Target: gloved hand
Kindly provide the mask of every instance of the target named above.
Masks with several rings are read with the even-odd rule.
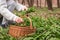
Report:
[[[26,11],[29,9],[25,6],[24,5],[21,9],[23,12],[25,10]]]
[[[18,5],[16,9],[19,11],[25,11],[23,10],[27,11],[28,9],[29,8],[23,5],[20,5],[19,7]]]

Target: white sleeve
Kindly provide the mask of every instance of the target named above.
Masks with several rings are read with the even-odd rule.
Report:
[[[17,16],[15,15],[7,9],[7,7],[6,0],[0,0],[0,14],[8,20],[10,20],[15,21],[15,20]]]
[[[16,0],[16,10],[20,11],[23,10],[24,5],[23,5],[17,2],[19,1]]]

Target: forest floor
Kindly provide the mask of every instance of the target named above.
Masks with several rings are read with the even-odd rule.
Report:
[[[36,27],[36,32],[32,35],[18,39],[19,40],[60,40],[60,8],[53,8],[53,11],[51,11],[46,8],[36,8],[35,12],[33,12],[29,13],[29,17],[30,17],[32,21],[33,27]],[[0,40],[17,40],[17,39],[13,37],[8,34],[7,35],[9,28],[10,27],[5,28],[1,28],[0,26]],[[22,13],[15,10],[14,13],[17,15],[23,14]],[[30,23],[25,22],[28,24]]]

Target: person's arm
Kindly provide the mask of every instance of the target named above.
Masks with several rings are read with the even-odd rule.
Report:
[[[0,0],[0,14],[8,20],[9,20],[16,21],[14,20],[18,17],[15,15],[7,9],[7,7],[6,0]]]
[[[26,10],[29,9],[25,6],[19,3],[18,0],[15,0],[16,4],[16,9],[19,11]]]

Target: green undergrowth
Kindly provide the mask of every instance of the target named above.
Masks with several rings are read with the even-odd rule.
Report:
[[[35,12],[32,12],[28,13],[30,18],[31,18],[33,27],[36,27],[36,32],[32,35],[31,35],[24,37],[18,39],[19,40],[60,40],[60,18],[56,17],[57,16],[53,14],[56,13],[56,14],[60,12],[59,11],[60,9],[56,8],[55,7],[53,11],[49,11],[48,9],[44,8],[41,9],[36,9]],[[9,35],[8,33],[9,27],[8,28],[4,28],[0,27],[0,40],[18,40],[16,39],[18,38],[15,38]],[[17,12],[16,9],[14,13],[19,16],[21,15],[26,15],[24,13],[26,12]],[[29,19],[23,19],[25,20],[25,24],[29,26],[30,24],[28,20]],[[53,15],[52,17],[50,14],[50,13]],[[22,14],[22,13],[23,13],[24,14]],[[48,15],[47,16],[47,14],[48,14]],[[45,18],[45,16],[46,16],[46,17]]]

